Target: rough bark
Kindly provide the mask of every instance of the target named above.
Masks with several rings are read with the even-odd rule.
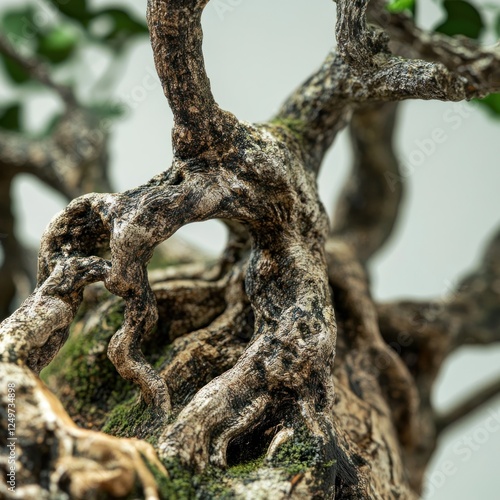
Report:
[[[497,385],[449,416],[435,416],[429,399],[430,390],[443,359],[457,343],[496,340],[490,329],[498,330],[498,280],[491,281],[491,270],[498,271],[498,239],[490,246],[483,269],[471,279],[489,284],[459,295],[439,315],[430,314],[437,304],[374,304],[364,264],[389,237],[397,217],[402,191],[391,192],[383,174],[399,170],[392,147],[396,102],[408,98],[460,100],[499,90],[499,82],[472,57],[458,66],[453,62],[403,58],[390,52],[386,33],[366,23],[367,1],[337,1],[337,50],[329,54],[323,66],[285,102],[276,117],[266,124],[247,124],[221,108],[214,101],[203,63],[201,15],[207,0],[148,0],[148,21],[157,70],[174,115],[174,161],[170,168],[142,186],[123,193],[86,195],[75,199],[49,225],[42,240],[37,287],[20,308],[0,325],[1,379],[15,385],[18,410],[19,491],[26,498],[142,496],[150,498],[417,498],[422,488],[422,477],[439,432],[495,393]],[[218,263],[189,264],[147,276],[155,248],[185,224],[214,218],[225,219],[230,236],[227,250]],[[322,159],[339,131],[350,122],[355,157],[352,174],[340,200],[332,231],[315,182]],[[389,345],[407,327],[414,337],[410,347],[398,356]],[[12,393],[4,382],[0,391],[5,423]],[[47,366],[44,377],[63,402],[65,410],[36,375]],[[407,324],[409,313],[422,316],[422,327]],[[3,496],[16,498],[5,483],[0,483]],[[2,429],[1,446],[5,450],[7,429]],[[128,438],[147,440],[154,448]],[[0,465],[6,472],[7,458]]]

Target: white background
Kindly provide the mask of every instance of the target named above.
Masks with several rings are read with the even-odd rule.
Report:
[[[374,294],[379,299],[441,296],[453,289],[454,283],[477,263],[484,243],[500,221],[500,178],[499,157],[500,121],[493,121],[482,111],[470,105],[419,101],[402,105],[396,142],[399,156],[406,166],[407,190],[403,213],[392,240],[373,261]],[[328,0],[211,0],[204,13],[205,51],[206,63],[215,96],[221,105],[246,121],[264,121],[276,111],[285,97],[319,66],[334,42],[334,3]],[[147,40],[135,45],[122,73],[118,72],[114,95],[129,107],[128,116],[115,128],[112,143],[112,179],[117,190],[124,190],[142,183],[169,166],[172,157],[170,137],[172,117],[154,72],[151,51]],[[500,486],[498,467],[500,444],[500,403],[498,399],[446,433],[429,469],[428,499],[472,499],[497,500]],[[500,346],[464,349],[455,354],[443,368],[434,394],[437,408],[445,409],[500,373]],[[36,244],[51,217],[64,206],[64,200],[31,178],[24,178],[16,182],[17,211],[20,217],[19,231],[27,242]],[[349,143],[344,132],[339,138],[326,159],[319,180],[320,190],[325,204],[331,207],[347,173],[350,161]],[[179,233],[201,247],[216,254],[224,245],[224,231],[216,221],[183,228]],[[27,118],[33,127],[40,126],[57,104],[47,92],[39,92],[34,99],[23,93],[28,109]],[[81,54],[79,75],[83,83],[95,80],[108,61],[98,51]],[[426,27],[434,25],[442,14],[434,2],[420,0],[419,23]],[[127,5],[140,16],[144,16],[145,1],[121,0],[120,5]],[[490,410],[496,413],[499,423],[494,430],[486,430],[485,425]],[[441,129],[444,140],[429,146],[429,140],[436,129]],[[97,90],[85,84],[83,95],[96,96]],[[26,3],[18,0],[2,0],[2,5]],[[114,3],[104,0],[94,0],[95,7]],[[2,83],[0,97],[9,97],[9,92]],[[422,151],[422,141],[428,145],[426,151]]]

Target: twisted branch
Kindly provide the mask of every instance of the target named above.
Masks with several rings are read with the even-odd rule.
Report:
[[[351,244],[361,262],[366,262],[389,238],[396,222],[403,193],[403,186],[402,182],[388,183],[390,176],[399,177],[399,165],[393,147],[393,136],[396,124],[396,104],[380,104],[358,109],[353,115],[349,128],[354,161],[350,176],[341,194],[334,212],[332,235],[343,238]]]
[[[498,92],[500,88],[500,44],[489,47],[483,47],[473,40],[463,37],[452,37],[439,33],[428,33],[418,28],[406,14],[391,14],[379,12],[376,17],[389,31],[393,39],[403,45],[408,53],[426,60],[438,62],[442,64],[451,71],[463,76],[467,81],[474,93],[474,97],[483,97],[490,93]]]
[[[212,94],[204,63],[202,48],[203,35],[201,25],[201,15],[208,0],[188,0],[180,2],[172,0],[148,0],[147,16],[156,68],[174,117],[173,143],[177,156],[184,158],[192,158],[198,154],[220,146],[231,137],[238,122],[234,116],[221,110],[216,103]]]

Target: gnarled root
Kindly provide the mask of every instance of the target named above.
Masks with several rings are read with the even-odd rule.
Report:
[[[89,431],[78,428],[66,413],[58,400],[28,368],[1,362],[0,373],[2,384],[0,389],[2,425],[0,440],[2,455],[7,450],[11,454],[0,456],[1,479],[0,484],[0,497],[7,498],[39,499],[52,498],[54,494],[66,493],[71,498],[80,499],[105,495],[109,497],[121,497],[132,494],[151,500],[160,498],[154,476],[146,464],[146,460],[161,472],[167,473],[157,458],[153,448],[145,442],[134,439],[120,439],[97,432]],[[7,471],[11,471],[13,466],[15,470],[14,486],[6,483]]]
[[[280,414],[279,407],[284,401],[288,406],[292,402],[296,405],[297,413],[301,413],[313,433],[324,438],[328,431],[320,421],[332,415],[333,393],[331,370],[332,366],[334,336],[331,331],[320,328],[314,332],[314,319],[307,312],[295,309],[283,313],[288,319],[281,323],[277,332],[264,332],[257,336],[233,368],[213,380],[200,391],[179,415],[175,423],[167,429],[160,439],[160,453],[163,458],[180,457],[184,463],[202,470],[210,463],[223,467],[227,466],[227,448],[232,441],[257,425],[266,411],[273,407],[273,412]]]

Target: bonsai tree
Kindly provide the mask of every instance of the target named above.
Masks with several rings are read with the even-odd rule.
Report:
[[[2,471],[1,494],[7,498],[360,498],[419,498],[424,474],[441,432],[499,393],[500,383],[490,385],[447,415],[438,415],[429,396],[443,361],[462,344],[492,344],[499,340],[500,232],[492,237],[481,264],[446,301],[376,303],[371,296],[367,264],[390,236],[400,209],[403,177],[392,146],[397,103],[407,99],[454,101],[477,99],[492,113],[499,111],[500,47],[483,47],[475,41],[481,31],[466,2],[444,2],[449,19],[432,34],[420,30],[412,20],[413,1],[337,1],[336,46],[321,67],[285,101],[277,114],[264,124],[248,124],[217,105],[203,62],[201,18],[207,0],[148,0],[147,21],[158,75],[174,117],[174,160],[146,184],[122,193],[85,191],[109,191],[102,105],[90,109],[80,104],[73,87],[58,83],[42,60],[43,52],[27,56],[4,36],[0,41],[5,60],[59,94],[67,110],[45,137],[33,140],[21,130],[0,134],[2,171],[8,172],[5,193],[18,171],[34,173],[73,199],[50,223],[41,241],[35,290],[0,326],[1,419]],[[340,130],[349,126],[355,162],[330,224],[315,182],[324,158]],[[193,251],[155,250],[185,224],[216,218],[225,222],[229,241],[221,258],[212,263]],[[113,30],[100,40],[119,47],[145,29],[125,12],[110,9]],[[91,11],[84,2],[54,3],[61,13],[83,25],[80,31],[93,37],[92,22],[104,13]],[[9,285],[3,308],[9,309],[17,280],[11,262],[23,269],[19,244],[3,258]],[[94,138],[83,154],[78,145],[89,133]],[[5,111],[5,122],[15,123],[16,110]],[[11,221],[5,232],[13,234],[9,201],[4,209]],[[401,344],[401,332],[409,332],[410,341]]]

